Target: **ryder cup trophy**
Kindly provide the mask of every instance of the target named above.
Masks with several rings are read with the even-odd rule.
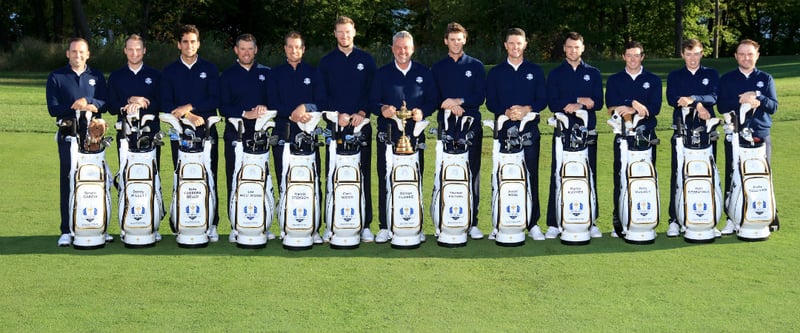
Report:
[[[395,153],[399,154],[407,155],[415,153],[411,145],[409,137],[406,135],[405,130],[406,120],[412,117],[412,112],[407,109],[405,100],[403,104],[400,110],[396,111],[395,114],[396,121],[401,130],[401,135],[396,145],[395,149]]]

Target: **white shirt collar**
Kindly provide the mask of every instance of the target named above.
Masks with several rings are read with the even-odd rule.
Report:
[[[129,63],[128,67],[129,69],[135,75],[143,69],[143,63],[136,69],[132,68]]]
[[[192,68],[194,64],[196,64],[199,57],[196,57],[194,62],[190,64],[185,62],[182,57],[179,57],[180,61],[188,68],[190,69]]]
[[[514,65],[507,57],[507,62],[516,72],[520,66],[521,66],[524,61],[519,63],[520,64]]]
[[[638,73],[633,73],[629,72],[627,67],[625,67],[625,72],[633,79],[631,80],[636,80],[637,77],[643,73],[643,66],[640,66],[640,71],[639,69]]]
[[[396,61],[394,61],[395,67],[405,76],[411,70],[413,63],[414,62],[409,62],[409,64],[408,68],[404,70],[400,68]]]

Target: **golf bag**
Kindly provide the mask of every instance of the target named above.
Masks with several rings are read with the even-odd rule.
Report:
[[[179,149],[173,181],[172,203],[170,209],[171,230],[175,233],[178,246],[189,248],[207,247],[209,240],[209,230],[214,218],[216,204],[214,179],[212,175],[211,164],[211,145],[216,143],[211,140],[210,132],[215,124],[221,120],[216,116],[209,117],[201,128],[196,127],[187,119],[183,118],[179,120],[169,113],[162,113],[159,118],[170,125],[179,135]]]
[[[504,128],[505,123],[510,119],[504,115],[497,116],[495,123],[489,120],[484,121],[484,125],[493,129],[492,168],[492,221],[496,244],[502,246],[519,246],[524,245],[526,232],[532,211],[533,199],[528,183],[530,176],[526,166],[524,154],[524,147],[532,144],[529,134],[523,132],[526,124],[536,119],[538,113],[531,112],[521,119],[520,124]]]
[[[434,182],[432,193],[431,214],[438,245],[445,247],[458,247],[466,245],[468,237],[467,233],[471,225],[472,215],[472,180],[468,152],[475,134],[470,130],[475,119],[470,116],[452,116],[451,111],[447,109],[444,112],[443,122],[439,125],[436,149],[436,158]]]
[[[280,184],[280,195],[278,207],[278,218],[280,225],[283,247],[290,250],[301,250],[310,249],[313,245],[313,233],[320,227],[320,205],[321,199],[317,160],[317,152],[320,145],[318,138],[322,131],[316,127],[321,118],[322,114],[318,112],[312,112],[310,121],[306,123],[287,123],[287,127],[296,126],[300,127],[300,132],[295,135],[293,142],[289,142],[288,138],[279,141],[278,145],[285,145],[283,152],[282,172]],[[292,132],[287,128],[287,135]]]
[[[657,235],[655,229],[659,222],[660,198],[657,172],[652,162],[653,151],[659,140],[650,135],[646,135],[644,126],[639,124],[643,118],[637,114],[632,120],[624,119],[615,112],[608,122],[612,127],[615,134],[620,134],[619,143],[621,168],[619,175],[621,190],[618,200],[620,225],[614,225],[615,232],[627,242],[634,244],[650,244],[654,242]]]
[[[361,129],[370,122],[366,117],[358,127],[348,126],[340,127],[338,123],[339,112],[331,111],[323,111],[324,117],[335,129],[327,139],[329,157],[328,164],[326,207],[325,221],[327,229],[331,232],[330,247],[340,249],[359,248],[361,231],[364,225],[364,219],[365,201],[361,168],[361,149],[367,145],[366,140],[371,140],[362,134]]]
[[[597,219],[595,207],[597,203],[596,191],[591,168],[589,162],[589,146],[596,143],[596,132],[587,130],[588,114],[586,110],[579,110],[574,114],[555,113],[553,117],[547,123],[555,128],[555,195],[555,214],[558,226],[562,231],[560,237],[562,243],[570,245],[583,245],[591,242],[590,229]]]
[[[271,130],[276,126],[272,120],[276,115],[278,111],[267,111],[267,113],[253,121],[246,121],[255,125],[251,127],[245,125],[245,120],[238,118],[230,118],[226,119],[238,130],[238,138],[233,143],[235,158],[233,175],[229,197],[229,219],[231,223],[231,231],[238,247],[243,248],[262,248],[266,246],[268,241],[268,232],[273,219],[275,206],[272,180],[269,171],[269,157],[270,147],[277,144],[277,137],[271,135]]]
[[[140,117],[136,115],[129,115],[117,124],[117,130],[123,132],[119,144],[119,152],[120,170],[117,176],[117,182],[119,193],[119,210],[120,238],[126,247],[147,247],[155,245],[160,223],[165,214],[161,189],[161,184],[157,161],[157,147],[163,144],[164,132],[150,133],[148,122],[155,121],[155,115],[149,114]]]
[[[687,242],[713,242],[715,238],[715,227],[721,217],[722,211],[722,196],[719,175],[715,159],[713,146],[715,145],[719,135],[716,129],[720,122],[720,118],[714,118],[704,121],[697,118],[696,112],[693,108],[683,107],[680,121],[676,125],[675,147],[677,164],[677,170],[673,170],[676,176],[677,187],[674,196],[674,205],[677,221],[685,231],[684,238]],[[698,125],[692,129],[692,124]]]
[[[754,111],[749,104],[743,104],[737,114],[733,112],[724,114],[726,133],[732,145],[732,155],[731,159],[732,171],[731,181],[725,207],[728,219],[734,223],[738,238],[751,241],[766,240],[770,234],[770,225],[776,217],[776,208],[771,173],[771,168],[766,157],[766,146],[760,138],[754,137],[750,124]]]
[[[387,145],[385,154],[386,164],[386,172],[387,206],[388,227],[391,234],[391,247],[401,249],[410,249],[417,248],[421,245],[422,223],[423,219],[422,184],[419,159],[419,155],[425,147],[425,143],[418,140],[430,122],[426,120],[415,122],[409,142],[412,153],[396,153],[392,146],[398,144],[402,141],[393,136],[392,132],[404,128],[405,122],[394,116],[395,124],[390,124],[387,132],[378,133],[378,141]]]

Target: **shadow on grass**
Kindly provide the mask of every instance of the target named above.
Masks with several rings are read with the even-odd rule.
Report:
[[[283,248],[279,240],[270,241],[265,249],[241,249],[226,241],[228,235],[221,235],[221,242],[209,244],[207,248],[189,249],[179,248],[175,242],[175,236],[165,235],[163,240],[152,248],[132,249],[126,248],[115,235],[115,242],[107,244],[104,248],[93,250],[77,250],[70,247],[56,247],[57,236],[22,236],[0,237],[0,256],[9,255],[42,254],[103,256],[104,255],[151,255],[162,256],[185,255],[216,256],[253,256],[297,258],[356,257],[395,258],[442,258],[465,259],[526,257],[612,253],[631,253],[659,251],[698,246],[731,246],[745,243],[732,236],[723,237],[710,244],[689,244],[681,238],[669,238],[660,233],[654,244],[646,245],[637,245],[627,244],[623,240],[604,234],[603,238],[591,240],[591,244],[580,246],[570,246],[561,244],[558,240],[535,241],[527,239],[525,245],[517,247],[502,247],[489,240],[472,240],[463,248],[445,248],[437,245],[432,235],[427,235],[428,241],[415,250],[392,249],[389,244],[362,243],[358,249],[344,250],[331,249],[327,244],[317,245],[313,249],[302,251],[290,251]]]

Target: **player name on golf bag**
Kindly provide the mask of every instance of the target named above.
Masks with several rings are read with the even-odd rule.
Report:
[[[419,247],[421,243],[420,237],[422,233],[422,212],[423,208],[422,197],[422,182],[420,170],[419,155],[421,150],[425,148],[424,142],[420,142],[420,137],[429,123],[426,119],[413,123],[412,136],[406,141],[409,145],[410,152],[397,152],[391,145],[402,146],[407,132],[400,129],[406,129],[406,122],[394,116],[395,123],[390,123],[388,132],[379,134],[378,140],[387,145],[385,156],[387,176],[387,184],[386,188],[388,192],[386,205],[388,221],[387,225],[391,233],[391,244],[392,248],[411,249]],[[404,133],[397,139],[391,135],[393,131]]]
[[[714,154],[713,146],[718,138],[716,128],[719,123],[719,118],[714,118],[704,121],[698,119],[694,108],[683,107],[682,116],[678,124],[675,141],[677,164],[678,170],[675,170],[677,187],[674,201],[677,221],[685,231],[684,238],[687,242],[713,242],[715,238],[715,227],[722,215],[722,196],[719,177]]]
[[[452,115],[450,110],[444,110],[443,122],[438,130],[438,139],[436,145],[436,166],[432,193],[431,214],[438,245],[446,247],[452,247],[465,246],[468,238],[467,233],[470,227],[472,218],[472,180],[468,154],[474,134],[471,130],[474,120],[471,116],[456,117]]]
[[[153,246],[157,241],[156,237],[161,220],[165,214],[161,190],[161,185],[157,161],[157,146],[162,145],[163,132],[151,134],[149,130],[148,123],[155,120],[155,115],[148,114],[141,117],[137,115],[128,115],[124,120],[117,123],[117,129],[123,132],[119,147],[120,170],[118,176],[120,238],[127,247],[142,247]]]
[[[766,146],[760,138],[754,137],[750,124],[754,111],[749,104],[742,104],[737,116],[734,112],[725,114],[726,126],[726,132],[730,132],[730,139],[732,147],[732,172],[730,188],[726,201],[726,213],[728,217],[735,225],[738,237],[743,240],[766,240],[770,234],[770,225],[776,217],[776,208],[771,173],[771,168],[766,157]]]
[[[87,111],[76,111],[76,119],[62,121],[58,126],[70,128],[70,135],[66,138],[70,143],[71,156],[70,185],[71,192],[69,198],[70,227],[73,238],[72,246],[77,249],[94,249],[104,247],[106,242],[105,238],[111,215],[111,174],[105,159],[105,148],[112,142],[110,137],[103,138],[106,128],[105,120],[93,118],[95,114]]]
[[[649,244],[654,242],[656,237],[655,229],[659,222],[660,202],[657,172],[652,162],[653,149],[659,140],[646,133],[644,127],[638,125],[644,118],[636,114],[632,120],[624,120],[615,112],[609,122],[616,134],[621,134],[620,141],[620,159],[621,165],[619,177],[621,186],[619,202],[620,226],[615,225],[615,230],[626,242],[634,244]]]
[[[173,197],[170,212],[171,227],[176,236],[176,241],[180,247],[204,247],[208,245],[209,239],[209,228],[213,222],[216,203],[214,194],[215,186],[211,168],[211,145],[216,143],[212,141],[210,133],[216,123],[220,121],[219,117],[215,116],[207,118],[205,125],[199,128],[195,127],[187,118],[179,120],[169,113],[162,113],[159,118],[174,128],[179,134],[180,138],[177,164],[173,179]]]
[[[529,134],[524,132],[526,124],[536,119],[538,113],[531,112],[521,119],[518,125],[512,125],[504,130],[504,124],[510,120],[506,115],[499,115],[495,122],[486,119],[484,125],[494,130],[492,154],[492,221],[496,244],[503,246],[519,246],[525,244],[525,232],[528,228],[528,223],[531,215],[533,198],[528,186],[528,180],[530,176],[527,170],[524,154],[524,147],[531,144]]]
[[[561,242],[565,244],[576,245],[588,244],[591,240],[590,229],[597,219],[595,208],[597,202],[595,186],[589,162],[588,146],[596,143],[596,133],[590,133],[586,127],[588,123],[588,113],[584,110],[577,110],[573,116],[558,112],[547,123],[555,128],[555,159],[556,209],[555,216],[562,231],[560,236]]]
[[[292,250],[310,249],[313,245],[313,234],[320,226],[320,217],[319,204],[321,200],[319,179],[317,171],[317,152],[320,145],[318,138],[321,131],[316,127],[321,118],[321,113],[312,111],[310,121],[306,123],[287,124],[290,126],[299,126],[300,132],[295,135],[293,143],[283,139],[278,143],[287,146],[283,150],[283,156],[280,195],[278,210],[278,218],[280,225],[283,247]],[[292,131],[286,130],[287,135]]]
[[[229,217],[231,224],[231,231],[238,247],[247,248],[262,248],[266,246],[268,241],[268,231],[271,225],[274,214],[274,201],[272,180],[268,168],[270,147],[277,143],[277,137],[271,135],[271,130],[276,126],[273,120],[278,111],[267,111],[267,113],[254,120],[244,120],[240,118],[227,118],[229,122],[236,128],[239,134],[237,140],[233,143],[235,156],[234,169],[229,201]],[[245,126],[246,122],[252,126]]]
[[[360,235],[364,222],[365,201],[361,168],[361,149],[367,145],[368,138],[364,137],[361,131],[363,127],[369,123],[369,119],[365,118],[357,127],[349,126],[341,127],[338,123],[339,113],[334,111],[323,111],[324,116],[334,129],[327,141],[329,154],[328,167],[325,222],[327,227],[331,232],[330,244],[331,248],[357,248],[360,243]]]

